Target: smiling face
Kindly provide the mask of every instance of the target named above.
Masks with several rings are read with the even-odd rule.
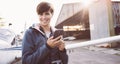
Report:
[[[52,18],[53,14],[49,11],[48,12],[44,12],[41,14],[39,14],[39,16],[40,24],[44,26],[49,26],[51,18]]]
[[[53,11],[53,7],[50,3],[46,2],[42,2],[39,4],[38,5],[36,10],[39,17],[40,23],[41,25],[46,26],[48,25],[49,26],[51,18],[52,18],[54,10]]]

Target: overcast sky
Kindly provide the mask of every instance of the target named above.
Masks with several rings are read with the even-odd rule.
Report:
[[[12,27],[14,30],[14,31],[19,32],[22,30],[25,30],[22,28],[26,27],[24,26],[26,22],[27,26],[29,26],[36,22],[40,22],[38,21],[38,17],[36,13],[36,7],[38,3],[41,3],[39,2],[43,0],[40,0],[0,0],[0,17],[4,18],[4,21],[8,21],[12,23],[13,24]],[[59,3],[63,1],[61,0],[62,1],[50,0],[44,0],[45,1],[51,2],[54,6],[55,10],[55,13],[53,18],[52,19],[52,26],[54,26],[56,21],[59,10],[60,6],[61,8],[61,3]]]
[[[29,26],[33,24],[33,23],[38,22],[38,17],[36,13],[36,7],[38,3],[42,1],[46,1],[50,2],[54,5],[55,11],[54,15],[52,19],[52,24],[51,22],[52,26],[54,26],[58,16],[63,3],[80,2],[79,1],[81,0],[0,0],[0,17],[4,18],[6,22],[7,21],[8,21],[12,23],[13,24],[12,28],[13,28],[15,32],[21,32],[19,31],[24,30],[25,24],[26,22],[27,26]]]

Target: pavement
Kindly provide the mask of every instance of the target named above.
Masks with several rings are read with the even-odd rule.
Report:
[[[69,58],[69,63],[67,64],[120,64],[120,55],[116,55],[107,53],[105,53],[98,51],[93,51],[83,48],[78,48],[73,50],[71,51],[73,52],[68,52]]]
[[[69,57],[69,61],[68,64],[120,64],[120,48],[104,48],[93,46],[89,46],[85,47],[81,47],[73,49],[67,50],[67,53]],[[17,61],[15,59],[17,57],[21,57],[21,46],[16,46],[18,47],[14,47],[7,49],[0,50],[0,57],[3,57],[1,58],[0,59],[0,64],[23,64],[20,62],[22,62],[21,60]],[[66,43],[66,45],[71,44],[78,42],[88,41],[86,40],[74,40],[72,41],[65,41]],[[13,62],[11,61],[15,61],[17,62],[11,63],[9,62]]]
[[[120,64],[120,48],[119,47],[117,48],[104,48],[106,47],[102,48],[104,47],[92,46],[87,46],[85,47],[81,47],[73,49],[68,50],[67,52],[69,56],[69,63],[67,64]],[[66,41],[66,45],[71,44],[78,42],[80,42],[80,43],[85,41],[89,41],[87,40],[83,40],[85,39],[81,40],[77,40],[71,41]]]

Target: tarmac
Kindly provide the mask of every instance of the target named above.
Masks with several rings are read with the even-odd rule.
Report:
[[[73,51],[73,52],[68,53],[69,57],[69,63],[67,64],[120,64],[120,55],[111,54],[102,52],[100,50],[98,51],[93,51],[83,48],[78,48],[74,50]]]
[[[104,48],[96,46],[88,46],[86,47],[81,47],[69,50],[67,52],[69,56],[69,63],[67,64],[120,64],[120,48],[119,47],[117,48]],[[84,41],[89,41],[87,40],[83,40],[85,39],[81,40],[77,40],[71,41],[66,41],[66,45],[71,44],[78,42],[80,42],[80,43]]]
[[[120,48],[104,48],[93,46],[89,46],[85,47],[81,47],[73,49],[67,50],[67,55],[68,53],[69,59],[68,64],[120,64]],[[21,56],[21,52],[20,48],[15,49],[17,48],[14,49],[16,50],[13,50],[17,53],[11,54],[14,52],[11,50],[10,50],[6,52],[3,53],[3,50],[0,50],[0,54],[2,54],[2,58],[3,56],[5,60],[14,61],[13,63],[5,63],[8,64],[23,64],[20,62],[22,62],[19,57]],[[78,42],[86,41],[88,40],[75,40],[71,41],[64,41],[66,42],[65,45],[67,45]],[[13,58],[13,56],[9,56],[9,58],[7,55],[9,51],[9,54],[13,55],[14,55],[14,56]],[[15,56],[17,56],[18,56],[17,62],[15,59],[16,57]],[[1,63],[1,59],[0,61]],[[10,59],[7,59],[8,58]]]

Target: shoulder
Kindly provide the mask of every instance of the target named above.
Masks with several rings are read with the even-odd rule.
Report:
[[[31,34],[39,32],[35,29],[31,27],[30,26],[27,30],[26,28],[25,34]]]
[[[28,30],[27,28],[25,32],[27,33],[31,33],[33,30],[33,28],[29,27]]]

